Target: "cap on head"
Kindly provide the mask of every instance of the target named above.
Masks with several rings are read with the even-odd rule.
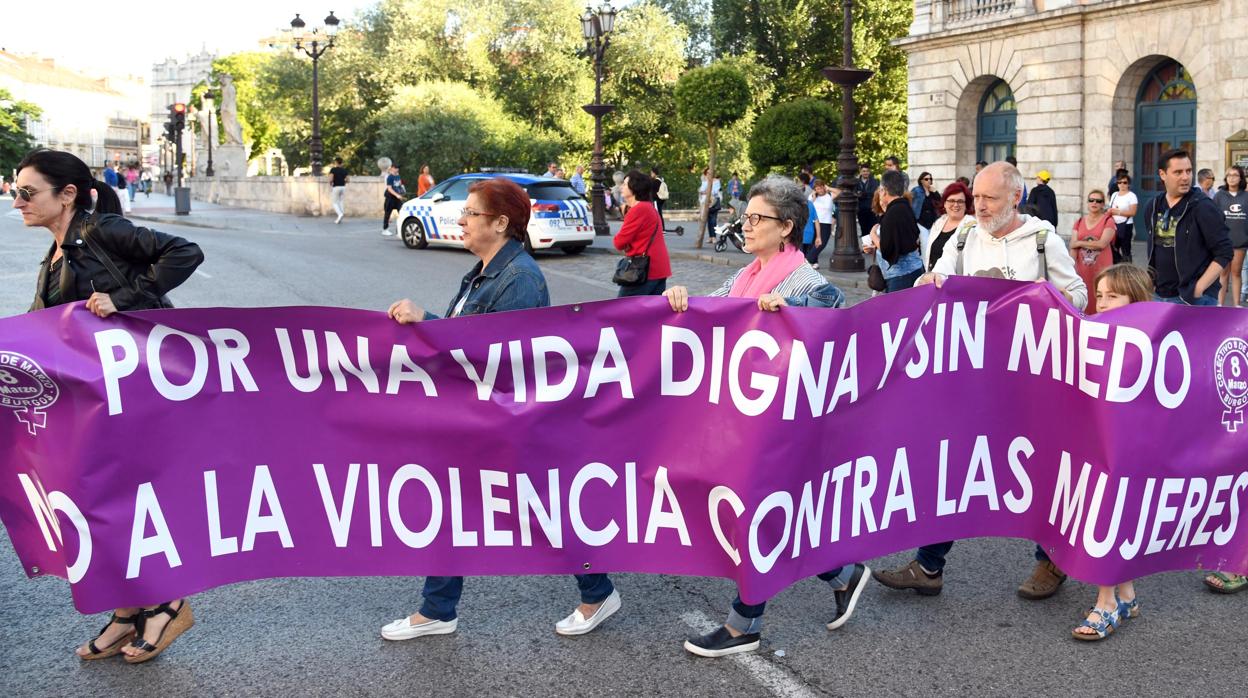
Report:
[[[1036,175],[1036,177],[1045,183],[1048,183],[1052,178],[1051,173],[1047,170],[1040,170]]]

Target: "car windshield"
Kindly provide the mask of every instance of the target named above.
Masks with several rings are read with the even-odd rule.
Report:
[[[531,199],[536,200],[552,200],[556,201],[580,199],[584,198],[567,182],[535,182],[526,187]]]

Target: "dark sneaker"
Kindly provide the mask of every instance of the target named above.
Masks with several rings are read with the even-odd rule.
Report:
[[[1035,566],[1031,575],[1017,590],[1018,596],[1030,600],[1041,600],[1053,596],[1068,577],[1050,561],[1038,561]]]
[[[715,658],[755,650],[759,648],[761,633],[745,634],[735,637],[730,634],[726,627],[720,626],[715,630],[702,636],[689,638],[684,644],[684,648],[691,653],[705,657]]]
[[[943,573],[939,572],[934,575],[929,575],[916,560],[902,568],[890,571],[876,571],[872,575],[877,582],[892,589],[901,590],[914,589],[919,595],[928,596],[934,596],[940,594],[943,588]]]
[[[871,577],[871,569],[865,565],[860,563],[854,565],[855,570],[845,590],[833,591],[836,603],[836,616],[826,625],[829,630],[837,629],[846,623],[854,611],[859,597]]]

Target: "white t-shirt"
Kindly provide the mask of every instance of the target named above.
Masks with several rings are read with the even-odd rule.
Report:
[[[1138,205],[1138,197],[1132,192],[1129,191],[1125,194],[1115,192],[1110,196],[1108,208],[1114,208],[1127,209],[1134,205]],[[1128,221],[1128,216],[1113,216],[1116,224],[1120,224]]]
[[[822,224],[832,224],[834,221],[834,212],[835,199],[829,192],[821,196],[814,196],[813,201],[817,214],[818,222]]]

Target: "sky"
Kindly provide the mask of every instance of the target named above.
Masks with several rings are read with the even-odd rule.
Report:
[[[255,49],[260,38],[273,35],[279,29],[286,28],[298,12],[312,29],[332,10],[337,17],[347,19],[375,4],[376,0],[207,0],[200,2],[107,3],[96,0],[57,0],[55,14],[66,21],[55,22],[45,15],[33,24],[17,19],[13,4],[0,17],[0,49],[19,54],[39,54],[67,67],[95,75],[135,75],[150,79],[152,64],[170,57],[181,59],[204,48],[219,55]]]

